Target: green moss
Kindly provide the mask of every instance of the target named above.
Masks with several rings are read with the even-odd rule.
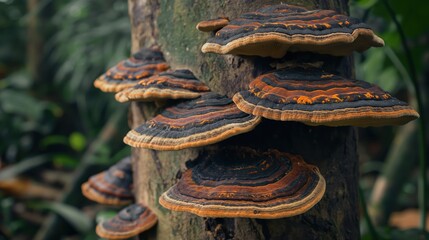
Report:
[[[225,79],[231,70],[230,65],[225,59],[225,57],[214,54],[203,54],[200,49],[207,39],[211,34],[198,31],[195,27],[198,22],[204,20],[224,16],[232,18],[236,17],[249,9],[256,9],[268,4],[277,4],[283,1],[276,0],[254,1],[229,1],[223,0],[217,1],[195,0],[160,0],[160,12],[157,21],[157,25],[159,32],[159,42],[166,54],[167,59],[171,64],[173,68],[181,68],[185,67],[191,70],[203,81],[209,84],[214,79]],[[302,3],[304,1],[292,1]],[[216,86],[209,86],[216,89]]]

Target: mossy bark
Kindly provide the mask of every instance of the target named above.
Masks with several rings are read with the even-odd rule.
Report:
[[[235,219],[204,219],[191,214],[172,212],[161,207],[158,202],[159,196],[177,181],[186,168],[185,163],[198,157],[199,149],[191,149],[180,151],[156,151],[144,149],[133,149],[136,195],[137,200],[146,204],[158,215],[159,221],[156,227],[147,233],[143,234],[141,238],[154,239],[343,239],[359,239],[357,192],[357,168],[356,133],[352,127],[331,128],[327,127],[310,127],[299,123],[270,121],[266,120],[253,131],[227,140],[217,145],[243,145],[262,150],[273,148],[302,155],[306,161],[319,167],[327,182],[326,193],[321,202],[308,212],[299,216],[277,220]],[[268,4],[287,3],[305,6],[311,9],[316,8],[333,9],[343,13],[348,13],[347,0],[282,1],[276,0],[253,1],[245,0],[230,1],[226,0],[213,1],[199,0],[129,0],[129,10],[132,28],[132,52],[142,47],[158,46],[162,50],[173,69],[186,68],[192,71],[214,91],[231,96],[239,90],[244,89],[255,76],[272,68],[278,62],[267,58],[224,56],[201,53],[200,48],[210,34],[198,32],[195,28],[196,23],[202,20],[224,16],[233,18],[244,12],[249,11]],[[351,58],[340,58],[310,54],[289,54],[281,61],[291,61],[311,59],[324,62],[324,68],[340,70],[346,76],[352,73]],[[163,107],[152,103],[132,103],[130,109],[130,127],[135,127],[154,116]]]

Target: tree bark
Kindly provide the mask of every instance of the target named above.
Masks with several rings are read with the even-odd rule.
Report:
[[[272,220],[246,219],[242,218],[224,219],[203,218],[187,213],[172,212],[160,206],[158,202],[159,196],[175,183],[186,168],[185,163],[198,157],[200,149],[190,149],[178,151],[156,151],[144,149],[133,149],[134,178],[137,201],[145,203],[157,214],[159,221],[155,228],[143,235],[143,239],[288,239],[359,239],[357,194],[358,170],[357,166],[358,160],[356,148],[356,130],[351,127],[311,127],[297,122],[280,122],[264,120],[254,131],[231,138],[214,146],[227,145],[243,145],[263,150],[273,148],[302,155],[307,162],[318,166],[327,183],[325,196],[315,207],[306,213],[295,217]],[[232,55],[201,54],[200,48],[210,34],[200,32],[195,29],[196,24],[202,20],[224,16],[234,18],[244,12],[251,11],[268,4],[288,3],[304,6],[310,9],[320,8],[331,9],[348,14],[347,0],[280,1],[276,0],[251,1],[247,0],[221,0],[217,1],[195,0],[129,0],[129,11],[132,28],[132,53],[143,47],[159,46],[173,69],[188,68],[214,91],[231,97],[236,92],[246,87],[254,77],[272,68],[273,60],[266,58],[232,56]],[[300,53],[287,55],[283,61],[292,61],[309,58],[325,62],[324,68],[340,70],[345,76],[351,76],[352,70],[351,58],[343,58]],[[129,124],[132,129],[153,116],[163,108],[153,103],[139,103],[133,102],[130,107]]]

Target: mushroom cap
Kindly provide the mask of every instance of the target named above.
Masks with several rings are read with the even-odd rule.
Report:
[[[343,15],[331,10],[314,10],[310,11],[304,8],[285,4],[283,5],[275,5],[262,8],[254,12],[243,14],[238,18],[233,20],[227,25],[220,30],[202,46],[202,52],[207,53],[246,55],[253,55],[265,57],[281,58],[289,51],[307,51],[338,56],[350,55],[354,51],[362,52],[371,47],[379,47],[384,46],[384,41],[373,33],[371,28],[357,19]]]
[[[128,132],[124,139],[125,143],[133,147],[148,148],[158,150],[178,150],[187,148],[204,146],[218,142],[235,135],[251,131],[260,121],[260,117],[250,115],[242,112],[235,105],[228,97],[223,96],[210,92],[202,94],[199,98],[181,103],[175,106],[166,109],[158,115],[135,129]]]
[[[139,234],[153,227],[157,222],[157,216],[146,206],[142,204],[136,203],[121,210],[116,216],[109,220],[102,222],[97,225],[96,230],[97,235],[102,238],[111,239],[125,239]]]
[[[294,216],[306,212],[319,202],[325,191],[325,181],[317,167],[305,163],[301,156],[280,152],[276,150],[270,150],[263,153],[247,148],[242,148],[232,152],[222,151],[216,155],[207,155],[194,167],[185,171],[178,183],[161,195],[159,202],[163,207],[175,211],[183,211],[192,213],[202,217],[236,217],[273,219]]]
[[[134,195],[132,189],[133,181],[131,159],[130,157],[126,157],[116,164],[111,167],[107,170],[93,176],[89,178],[89,180],[82,185],[82,192],[84,196],[91,200],[102,204],[113,205],[126,205],[131,203],[134,199]]]
[[[404,102],[395,98],[375,85],[364,81],[346,79],[340,76],[324,72],[315,68],[306,69],[300,68],[292,68],[279,70],[259,76],[249,84],[249,89],[235,94],[233,100],[239,109],[247,113],[275,120],[286,121],[296,121],[309,125],[344,126],[358,126],[362,127],[371,126],[397,125],[404,124],[419,117],[418,113]]]
[[[94,81],[94,86],[104,92],[118,92],[122,90],[133,86],[138,83],[139,80],[167,70],[169,66],[165,61],[162,52],[153,49],[143,48],[139,52],[135,53],[132,57],[120,62]]]
[[[228,24],[229,23],[229,19],[225,17],[219,17],[219,18],[202,21],[197,24],[196,27],[199,31],[205,32],[209,32],[216,31],[222,28]]]
[[[120,102],[126,102],[130,100],[150,101],[168,99],[191,99],[199,97],[202,92],[206,92],[210,90],[205,84],[197,79],[191,71],[187,70],[176,70],[169,72],[164,72],[149,78],[146,78],[140,81],[134,86],[120,92],[115,95],[116,100]]]

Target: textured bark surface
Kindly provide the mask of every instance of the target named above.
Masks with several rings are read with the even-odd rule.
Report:
[[[137,200],[145,203],[158,215],[159,221],[156,228],[140,236],[144,239],[329,239],[359,239],[357,192],[357,168],[356,133],[354,129],[349,127],[336,128],[322,127],[310,127],[299,123],[289,122],[278,122],[266,120],[252,132],[234,137],[217,145],[243,145],[262,150],[272,148],[302,155],[306,161],[319,167],[327,182],[326,194],[319,204],[303,215],[278,220],[234,219],[204,219],[188,213],[176,213],[165,209],[158,204],[158,197],[177,181],[186,167],[186,162],[197,158],[200,149],[191,149],[180,151],[155,151],[143,149],[133,149],[134,176]],[[226,0],[213,1],[197,0],[129,0],[129,9],[132,27],[132,52],[142,47],[158,46],[163,51],[167,60],[174,69],[189,68],[214,91],[232,96],[235,92],[246,87],[254,77],[270,69],[279,63],[268,58],[240,57],[228,55],[222,56],[201,53],[200,49],[205,40],[210,34],[200,32],[195,29],[196,23],[202,20],[224,16],[233,18],[244,12],[253,10],[264,5],[285,2],[313,8],[335,9],[339,12],[347,13],[347,0],[286,1],[272,0],[257,1],[243,0],[230,1]],[[309,54],[289,54],[279,62],[285,62],[310,59],[325,62],[324,68],[340,70],[346,76],[351,74],[350,58],[339,58]],[[163,107],[152,103],[132,103],[130,109],[130,127],[135,127],[154,116]]]

